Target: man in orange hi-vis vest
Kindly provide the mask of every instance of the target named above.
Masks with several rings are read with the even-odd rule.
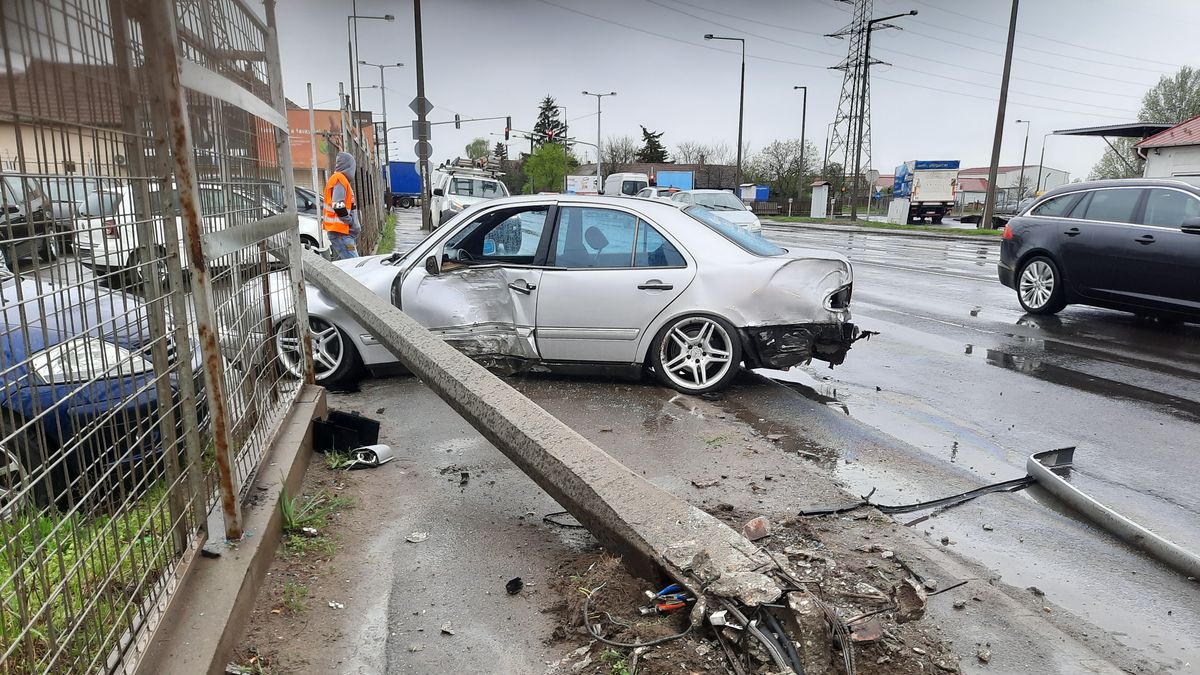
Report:
[[[328,234],[334,259],[344,259],[358,257],[356,240],[361,228],[358,217],[357,202],[353,193],[352,182],[356,168],[356,161],[350,153],[338,152],[335,161],[334,172],[326,183],[323,198],[323,228]]]

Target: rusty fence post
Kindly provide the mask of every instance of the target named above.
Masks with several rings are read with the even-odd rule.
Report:
[[[181,80],[181,59],[173,0],[151,0],[147,5],[147,26],[143,34],[147,42],[146,53],[156,55],[164,76],[159,89],[166,109],[167,133],[192,287],[199,346],[202,355],[206,396],[213,433],[213,448],[224,520],[226,539],[239,540],[243,534],[239,491],[233,465],[234,451],[231,443],[230,422],[211,273],[202,242],[203,228],[198,181],[188,110],[187,96]]]

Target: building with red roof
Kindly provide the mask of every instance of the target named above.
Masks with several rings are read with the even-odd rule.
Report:
[[[1200,115],[1168,129],[1148,137],[1135,145],[1138,152],[1146,161],[1143,175],[1148,178],[1177,178],[1200,186]]]

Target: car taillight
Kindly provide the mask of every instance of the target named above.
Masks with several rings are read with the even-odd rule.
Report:
[[[110,219],[103,221],[104,236],[108,238],[118,238],[118,232],[117,225],[115,220]]]
[[[1012,227],[1010,223],[1006,223],[1004,229],[1003,234],[1003,238],[1010,241],[1013,237],[1013,232]]]

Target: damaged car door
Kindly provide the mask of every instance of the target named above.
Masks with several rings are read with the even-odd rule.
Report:
[[[461,225],[409,271],[401,284],[401,306],[409,315],[453,346],[485,365],[514,367],[515,361],[539,359],[533,335],[535,313],[545,256],[545,235],[552,212],[552,205],[536,204],[487,211]]]

